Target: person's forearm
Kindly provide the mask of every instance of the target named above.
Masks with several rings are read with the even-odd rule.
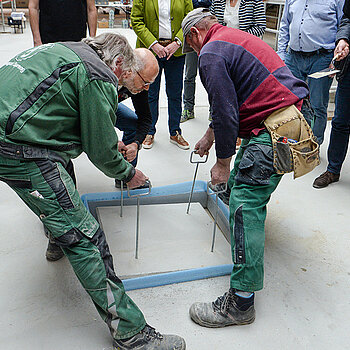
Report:
[[[92,7],[88,9],[88,23],[89,35],[90,37],[94,37],[96,36],[97,24],[97,10],[95,6],[90,6]]]
[[[29,7],[30,24],[32,33],[34,46],[38,46],[42,44],[41,39],[39,27],[39,9],[34,7]]]

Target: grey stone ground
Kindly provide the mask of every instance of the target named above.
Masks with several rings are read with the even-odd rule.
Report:
[[[142,309],[149,323],[162,332],[172,332],[182,335],[186,340],[188,350],[274,349],[349,349],[350,340],[349,303],[350,274],[349,211],[350,165],[345,163],[340,182],[322,190],[316,190],[311,187],[314,178],[326,169],[326,153],[330,123],[327,127],[325,143],[321,149],[321,165],[310,174],[294,181],[290,175],[286,175],[269,202],[266,227],[265,270],[265,288],[256,295],[257,317],[255,323],[249,326],[220,329],[204,329],[192,323],[188,315],[188,309],[192,302],[212,300],[228,289],[229,276],[218,278],[128,292]],[[1,200],[0,205],[1,238],[0,259],[0,350],[64,350],[94,350],[111,349],[109,332],[75,277],[66,259],[55,263],[48,263],[44,257],[47,242],[43,234],[40,222],[4,184],[0,183]],[[150,150],[141,150],[139,167],[151,178],[154,187],[192,180],[194,168],[189,162],[189,151],[183,151],[168,142],[166,101],[163,83],[161,98],[161,114],[155,146]],[[102,174],[82,155],[75,162],[80,193],[114,191],[113,181]],[[183,124],[183,134],[193,146],[207,128],[208,104],[204,90],[198,80],[196,108],[196,119]],[[0,34],[0,65],[19,52],[32,45],[28,27],[23,34]],[[153,224],[155,231],[159,232],[159,240],[172,238],[177,232],[168,232],[166,227],[158,227],[152,216],[142,217],[141,223],[146,227]],[[207,165],[200,166],[198,179],[207,180],[215,157],[212,153]],[[148,263],[158,267],[159,246],[155,240]],[[181,220],[181,214],[175,214],[169,206],[167,218],[173,226]],[[110,217],[107,225],[124,230],[117,211],[115,218]],[[189,240],[175,241],[175,249],[188,249]],[[120,30],[134,45],[135,39],[132,30]],[[117,251],[112,233],[108,232],[112,253]],[[118,256],[114,254],[117,273],[123,275],[118,262]],[[187,257],[189,266],[193,263],[190,252]],[[133,240],[133,232],[125,240]],[[142,230],[142,237],[147,237],[147,232]],[[199,248],[195,245],[190,248],[194,251]],[[202,263],[205,267],[208,261],[204,259]],[[197,226],[193,224],[191,228],[196,231]]]

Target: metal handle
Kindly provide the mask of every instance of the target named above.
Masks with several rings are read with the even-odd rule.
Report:
[[[196,149],[191,152],[190,159],[190,163],[195,164],[196,164],[196,166],[193,180],[188,204],[186,213],[189,214],[190,206],[192,198],[195,182],[198,170],[198,167],[200,163],[203,163],[207,162],[208,158],[208,153],[205,158],[206,159],[195,161],[193,160],[193,156],[194,154],[198,154]]]
[[[194,164],[205,163],[207,162],[208,158],[208,154],[205,155],[205,158],[201,157],[200,156],[199,160],[195,161],[193,160],[193,156],[196,155],[198,155],[198,150],[194,150],[191,152],[190,159],[190,163]]]
[[[207,183],[207,194],[209,195],[213,195],[222,193],[226,192],[228,187],[227,188],[227,183],[221,183],[216,185],[212,185],[212,183],[213,182],[209,181]],[[213,190],[210,186],[216,186],[214,187],[218,189],[217,190]],[[223,185],[224,185],[222,189],[219,189],[219,185],[221,187]]]
[[[127,191],[129,199],[130,198],[135,198],[137,197],[149,195],[151,192],[152,185],[150,181],[151,180],[146,180],[145,185],[147,184],[148,186],[148,192],[140,193],[138,193],[133,195],[129,194],[131,193],[129,192],[134,190],[130,190],[129,186],[127,186]],[[137,189],[140,190],[142,189]]]

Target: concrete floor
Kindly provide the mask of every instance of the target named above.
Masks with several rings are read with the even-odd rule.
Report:
[[[349,211],[350,163],[345,163],[340,182],[322,190],[312,189],[313,179],[325,170],[327,164],[326,155],[330,124],[328,123],[325,142],[321,149],[321,165],[310,174],[294,181],[290,174],[285,176],[270,201],[266,226],[265,271],[265,288],[256,294],[257,319],[252,325],[219,329],[205,329],[192,323],[188,315],[188,309],[193,302],[213,300],[229,288],[229,276],[128,292],[143,311],[148,322],[162,332],[172,332],[185,337],[188,350],[273,349],[350,349],[349,301],[350,275]],[[1,198],[0,213],[2,243],[0,249],[0,350],[7,350],[79,350],[112,350],[108,328],[101,320],[85,292],[80,285],[66,259],[53,263],[46,262],[44,255],[47,242],[40,222],[6,185],[0,183]],[[149,176],[154,187],[192,180],[194,168],[189,162],[190,152],[178,149],[168,141],[166,99],[163,87],[161,95],[161,114],[153,150],[141,150],[139,168]],[[141,247],[152,234],[152,225],[169,241],[171,235],[183,230],[182,221],[186,220],[185,210],[164,206],[158,210],[141,208]],[[80,194],[114,191],[113,180],[106,177],[89,162],[84,154],[75,161]],[[118,275],[125,275],[128,266],[134,270],[133,260],[118,252],[117,234],[124,231],[117,208],[116,213],[106,212],[103,219]],[[196,100],[196,118],[182,125],[184,136],[193,146],[207,128],[208,104],[204,89],[198,80]],[[0,34],[0,65],[21,51],[32,46],[30,31],[27,27],[24,34]],[[203,267],[211,262],[203,255],[198,254],[200,247],[188,238],[175,240],[177,248],[184,252],[181,257],[182,263],[197,264],[194,259],[203,258]],[[166,244],[159,243],[164,237],[160,237],[150,254],[148,264],[167,270],[165,255]],[[131,235],[124,235],[123,244],[133,246],[135,212],[129,207],[123,220]],[[211,153],[208,163],[199,167],[198,179],[207,180],[215,156]],[[196,214],[192,215],[201,221],[188,223],[193,231],[203,229],[202,213]],[[118,30],[134,44],[135,36],[131,30]],[[160,215],[168,220],[171,230],[157,219]],[[174,256],[169,256],[169,263],[174,265]],[[222,256],[223,261],[231,261],[229,256]],[[209,218],[203,216],[204,224]],[[228,245],[222,247],[228,252]]]

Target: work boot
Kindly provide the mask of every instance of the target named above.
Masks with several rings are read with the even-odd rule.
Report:
[[[131,349],[144,350],[186,350],[186,345],[184,339],[176,335],[162,335],[154,330],[156,329],[146,325],[141,331],[134,336],[130,338],[126,339],[114,339],[113,344],[116,350],[127,350]]]
[[[334,174],[328,171],[326,171],[314,180],[313,187],[316,188],[322,188],[326,187],[330,184],[334,182],[338,182],[340,177],[340,174]]]
[[[48,248],[47,246],[46,255],[46,259],[49,261],[56,261],[61,259],[64,255],[62,249],[51,240],[49,238]]]
[[[254,293],[250,293],[250,297],[242,297],[237,294],[239,292],[232,288],[222,296],[218,297],[217,300],[211,303],[194,303],[190,308],[190,316],[193,321],[202,326],[212,328],[216,328],[234,325],[243,325],[252,323],[255,319],[254,298]]]
[[[176,133],[174,136],[170,136],[170,142],[176,145],[180,148],[186,150],[190,148],[189,144],[177,130]]]
[[[182,123],[191,119],[194,119],[195,118],[194,113],[194,112],[195,111],[191,110],[184,109],[181,116],[180,123]]]
[[[146,149],[151,149],[153,147],[154,141],[154,135],[147,135],[145,139],[142,144],[143,148]]]

